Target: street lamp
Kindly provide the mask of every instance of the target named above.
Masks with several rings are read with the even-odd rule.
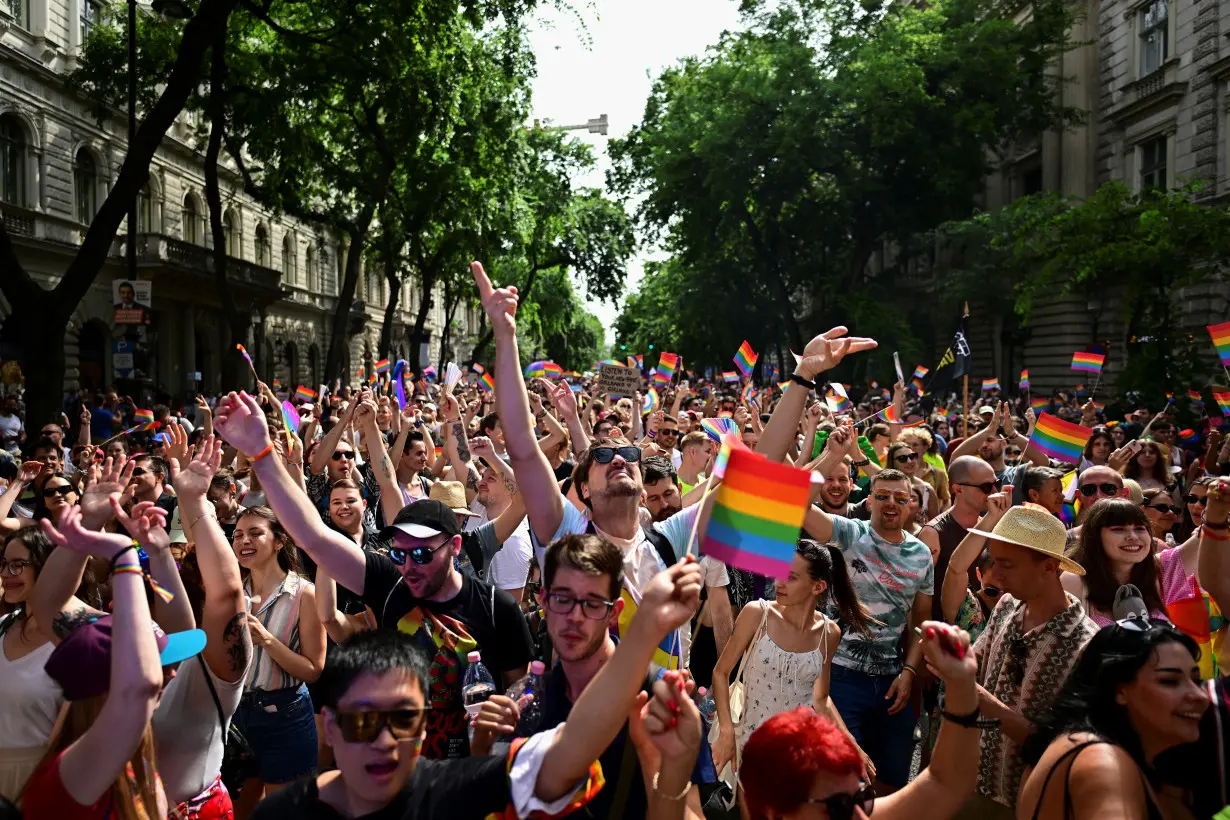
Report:
[[[535,128],[547,128],[551,130],[564,131],[586,131],[604,136],[608,136],[609,126],[609,118],[607,114],[603,114],[599,117],[589,119],[585,124],[581,124],[560,126],[550,124],[549,120],[545,126],[540,120],[535,120]]]
[[[128,0],[127,38],[128,37],[128,149],[130,153],[136,134],[137,62],[136,28],[137,0]],[[137,272],[136,244],[139,195],[133,197],[129,206],[126,255],[129,280],[135,281]],[[192,17],[192,10],[181,0],[153,0],[152,9],[158,14],[169,19],[183,20]]]

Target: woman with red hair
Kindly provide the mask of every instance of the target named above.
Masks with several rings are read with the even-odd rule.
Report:
[[[775,715],[754,731],[745,746],[739,777],[748,820],[801,820],[826,817],[830,820],[865,820],[875,809],[875,820],[942,820],[955,816],[976,786],[980,745],[977,738],[979,713],[975,676],[977,667],[967,633],[950,625],[928,620],[922,626],[922,648],[929,668],[946,684],[942,728],[928,768],[904,788],[877,801],[873,788],[861,780],[862,761],[855,743],[831,721],[806,708]]]

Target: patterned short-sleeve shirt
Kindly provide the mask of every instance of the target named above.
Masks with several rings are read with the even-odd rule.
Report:
[[[1068,607],[1046,622],[1024,634],[1022,627],[1026,604],[1004,593],[974,646],[978,662],[977,682],[996,698],[1018,714],[1035,723],[1050,710],[1087,644],[1099,628],[1087,618],[1078,599],[1067,593]],[[1024,767],[1017,744],[997,730],[984,730],[981,735],[981,748],[978,793],[1009,807],[1014,806]]]

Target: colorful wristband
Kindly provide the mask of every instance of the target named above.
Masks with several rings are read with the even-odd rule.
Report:
[[[261,451],[253,456],[248,457],[248,463],[253,464],[270,455],[273,452],[274,446],[271,442]]]

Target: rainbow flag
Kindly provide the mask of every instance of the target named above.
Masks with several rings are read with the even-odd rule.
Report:
[[[920,365],[915,368],[912,378],[916,380],[922,380],[929,373],[929,369],[921,365]]]
[[[391,368],[390,361],[386,358],[385,358],[375,362],[375,371],[380,374],[387,373]]]
[[[1189,446],[1196,444],[1200,441],[1200,435],[1192,429],[1182,429],[1179,434],[1181,444]]]
[[[740,380],[737,372],[733,371],[725,371],[722,373],[723,381],[727,383],[736,383]]]
[[[300,385],[295,389],[295,398],[310,402],[314,401],[319,396],[317,392],[307,387]]]
[[[365,367],[361,365],[358,369],[356,373],[356,381],[360,382],[360,383],[364,381],[365,371]]]
[[[1203,405],[1202,395],[1199,391],[1192,389],[1188,389],[1188,399],[1194,404]]]
[[[134,422],[150,423],[154,422],[154,416],[152,410],[146,409],[137,409],[134,413]]]
[[[902,418],[895,404],[889,404],[879,413],[887,422],[899,424],[902,422]]]
[[[811,476],[809,472],[766,460],[763,456],[744,449],[731,447],[724,471],[724,478],[715,495],[712,510],[700,552],[734,567],[768,577],[788,578],[811,490]]]
[[[486,372],[484,366],[476,362],[472,366],[472,370],[480,375]]]
[[[279,379],[275,378],[272,382],[272,388],[276,391],[282,390],[282,384]]]
[[[826,402],[833,413],[838,414],[848,412],[852,407],[852,403],[848,397],[844,392],[837,392],[831,386],[826,392]]]
[[[281,408],[284,427],[288,435],[297,434],[301,419],[292,402],[288,401],[284,401]]]
[[[725,418],[706,418],[701,420],[701,427],[712,440],[720,443],[724,435],[729,433],[737,436],[739,431],[737,425],[732,418],[727,417]]]
[[[737,449],[746,449],[740,438],[732,433],[723,437],[721,441],[721,446],[715,459],[712,471],[712,475],[719,479],[724,478],[729,459],[730,453]]]
[[[484,373],[478,382],[481,388],[489,392],[494,391],[494,379],[490,373]]]
[[[1224,392],[1219,392],[1214,389],[1212,393],[1215,401],[1218,405],[1223,415],[1230,415],[1230,391]]]
[[[792,382],[788,380],[783,382],[778,383],[778,388],[784,393],[786,389]]]
[[[253,361],[250,355],[246,350],[243,345],[237,343],[236,348],[241,354],[250,367],[254,369]]]
[[[997,377],[992,379],[986,379],[982,380],[982,392],[988,392],[994,390],[999,390],[1000,386]]]
[[[741,397],[743,402],[750,405],[755,401],[758,392],[749,380],[744,386],[741,392]]]
[[[1065,421],[1047,413],[1042,413],[1037,420],[1030,444],[1048,457],[1069,463],[1079,464],[1086,443],[1092,434],[1092,429]]]
[[[660,355],[660,359],[657,368],[659,372],[665,374],[668,382],[673,377],[679,365],[680,357],[676,354],[664,352]]]
[[[1019,389],[1023,391],[1030,391],[1030,386],[1029,373],[1028,369],[1022,369],[1019,381]]]
[[[1099,374],[1101,373],[1105,359],[1105,355],[1096,353],[1078,351],[1073,354],[1071,369],[1081,371]]]
[[[423,369],[423,377],[428,380],[434,382],[438,377],[437,369],[433,366],[430,365]]]
[[[750,376],[758,360],[758,354],[753,351],[748,341],[744,340],[738,349],[733,359],[737,367],[744,377]]]
[[[377,372],[372,372],[367,379],[369,386],[375,386],[379,378]]]
[[[160,427],[160,423],[152,421],[138,424],[124,431],[123,435],[128,435],[136,433],[149,432],[157,429]]]
[[[1220,360],[1223,367],[1230,367],[1230,321],[1216,325],[1206,326],[1219,355]]]
[[[916,390],[919,395],[922,395],[924,391],[924,383],[922,379],[918,378],[913,378],[911,382],[911,386]]]
[[[652,386],[650,386],[644,398],[642,408],[642,412],[647,414],[655,412],[660,407],[660,397],[656,389]]]
[[[1096,400],[1092,400],[1092,403],[1097,413],[1103,413],[1105,410],[1105,402],[1100,401]]]
[[[544,375],[553,378],[561,378],[563,375],[563,368],[554,362],[546,362],[543,369]]]

